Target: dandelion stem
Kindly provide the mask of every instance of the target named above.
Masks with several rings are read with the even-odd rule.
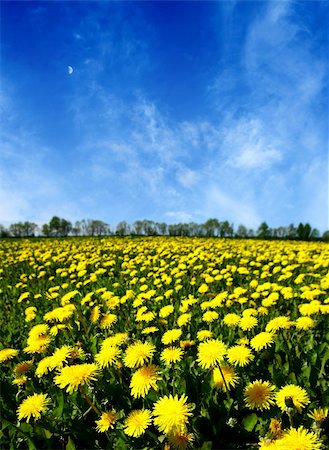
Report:
[[[90,398],[87,394],[83,386],[80,385],[79,388],[80,391],[83,396],[91,408],[95,411],[97,415],[101,415],[100,411],[98,409]]]
[[[222,377],[224,385],[225,385],[225,388],[228,399],[230,398],[228,390],[228,386],[225,379],[224,375],[221,368],[220,364],[217,364],[218,367]]]

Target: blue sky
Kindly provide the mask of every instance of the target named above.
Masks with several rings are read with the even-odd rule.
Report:
[[[23,220],[46,224],[54,214],[73,221],[85,218],[101,219],[113,226],[123,219],[129,222],[144,218],[171,223],[186,221],[202,222],[211,217],[255,228],[263,221],[274,227],[307,221],[322,231],[328,229],[328,3],[324,1],[287,1],[135,2],[1,2],[1,103],[2,119],[0,162],[0,223],[7,224]],[[74,72],[69,75],[68,66],[72,66]]]

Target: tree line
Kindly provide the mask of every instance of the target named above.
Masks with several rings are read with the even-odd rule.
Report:
[[[68,220],[54,215],[49,222],[41,226],[29,221],[14,223],[7,228],[0,224],[0,237],[5,238],[13,237],[15,238],[40,236],[47,237],[90,236],[108,236],[112,235],[123,236],[133,235],[140,236],[180,236],[236,238],[251,238],[268,239],[315,240],[319,239],[329,241],[329,230],[320,235],[319,231],[308,223],[300,223],[297,227],[293,224],[271,228],[266,222],[262,222],[256,231],[241,224],[235,229],[234,225],[226,220],[220,221],[214,217],[201,224],[193,222],[185,223],[168,224],[164,222],[158,222],[150,220],[136,220],[134,223],[130,224],[125,221],[121,221],[113,228],[108,224],[100,220],[90,219],[84,219],[73,223]]]

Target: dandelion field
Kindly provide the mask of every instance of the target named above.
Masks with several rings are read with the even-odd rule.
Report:
[[[329,366],[329,245],[321,242],[262,241],[207,238],[136,237],[1,240],[0,259],[1,337],[0,341],[1,419],[0,443],[3,449],[168,449],[279,449],[312,450],[328,448]]]

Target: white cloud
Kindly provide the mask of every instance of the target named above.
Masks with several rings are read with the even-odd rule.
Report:
[[[187,188],[191,188],[196,185],[200,178],[200,173],[199,175],[196,171],[189,169],[183,169],[177,172],[177,179],[180,184],[184,187]]]
[[[229,129],[225,132],[222,146],[227,156],[227,163],[235,167],[245,169],[249,169],[268,168],[282,159],[282,153],[275,147],[276,143],[271,140],[272,136],[268,136],[260,119],[254,119],[250,120],[242,119],[236,123],[232,122]]]
[[[164,214],[170,221],[177,222],[182,222],[186,223],[190,222],[194,220],[194,216],[192,214],[182,211],[168,211]]]
[[[256,205],[249,202],[246,198],[242,196],[239,198],[234,197],[231,193],[222,190],[218,185],[212,183],[207,185],[203,192],[204,197],[202,200],[204,205],[203,210],[205,217],[216,217],[220,220],[226,220],[233,221],[236,225],[242,223],[249,227],[257,227],[261,221],[261,217],[256,210]]]

